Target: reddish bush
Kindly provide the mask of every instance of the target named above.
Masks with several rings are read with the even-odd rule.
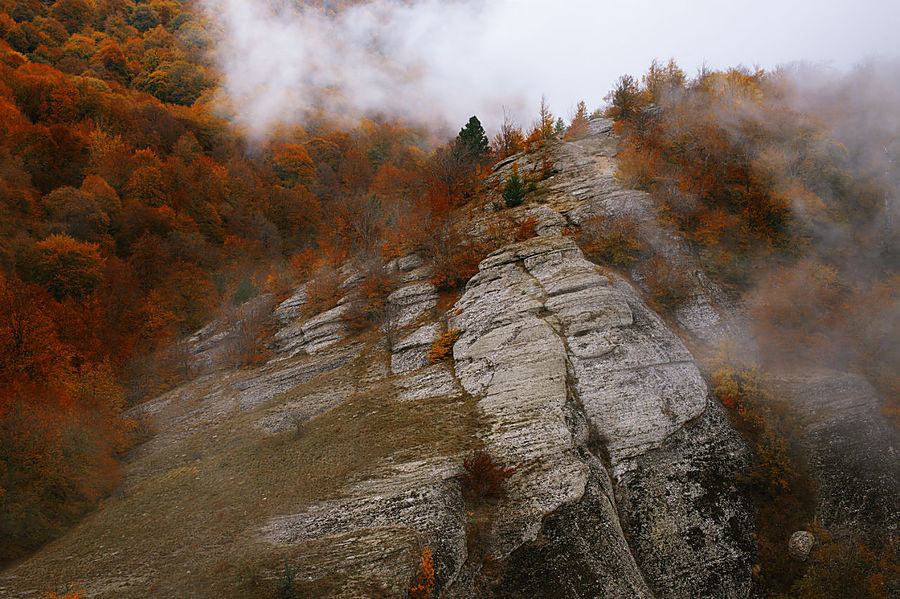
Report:
[[[307,297],[303,307],[304,313],[308,318],[335,307],[341,296],[340,285],[340,276],[335,268],[325,266],[318,269],[315,274],[309,281],[306,288]]]
[[[448,329],[438,336],[435,340],[429,354],[429,359],[432,364],[446,360],[452,356],[453,346],[460,336],[460,331],[453,329]]]
[[[477,272],[479,263],[485,254],[484,250],[474,238],[467,234],[458,230],[453,224],[446,222],[438,226],[426,243],[425,253],[432,263],[433,273],[431,280],[439,290],[453,290],[462,286]]]
[[[644,280],[646,286],[649,293],[649,302],[656,309],[662,312],[673,312],[688,298],[692,287],[688,274],[684,269],[675,266],[661,256],[657,256],[648,262],[648,272]]]
[[[351,292],[346,311],[342,317],[352,332],[359,332],[384,322],[388,307],[387,297],[397,285],[392,273],[378,260],[372,262],[365,267],[362,278]]]
[[[45,595],[44,599],[81,599],[84,597],[85,591],[80,585],[70,583],[67,588],[63,593],[59,593],[51,592]]]
[[[900,595],[900,538],[890,539],[873,548],[851,535],[840,537],[816,529],[817,543],[813,550],[809,565],[803,577],[794,584],[790,596],[799,599],[889,599]]]
[[[519,466],[507,467],[501,464],[496,463],[490,455],[478,449],[471,457],[464,459],[463,464],[465,471],[463,478],[463,489],[467,499],[475,503],[499,496],[501,492],[503,482],[512,476]]]
[[[608,217],[602,214],[598,214],[582,223],[576,235],[576,240],[581,248],[591,260],[598,263],[621,267],[628,266],[639,258],[645,246],[639,235],[639,226],[630,216]]]

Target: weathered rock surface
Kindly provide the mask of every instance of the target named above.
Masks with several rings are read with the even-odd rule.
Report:
[[[351,535],[365,536],[368,544],[389,548],[396,545],[398,530],[413,531],[417,537],[425,540],[436,556],[439,574],[443,580],[453,579],[461,566],[465,556],[464,501],[455,478],[458,473],[456,461],[448,456],[427,461],[419,460],[399,464],[383,472],[381,477],[371,478],[344,490],[340,499],[314,504],[302,512],[275,519],[261,530],[263,537],[277,543],[291,545],[324,538]],[[360,568],[345,585],[349,588],[370,586],[373,576],[383,572],[384,564],[379,553],[369,556],[369,563],[360,563]]]
[[[637,566],[619,522],[612,488],[602,466],[596,458],[585,454],[585,460],[589,467],[588,481],[583,495],[576,501],[564,505],[545,518],[535,539],[512,552],[507,561],[507,566],[494,594],[496,598],[583,597],[650,598],[654,596]]]
[[[410,272],[423,266],[424,260],[419,256],[415,254],[410,254],[397,259],[397,267],[400,272],[405,273]]]
[[[801,442],[807,449],[811,473],[818,485],[816,517],[825,525],[839,529],[892,534],[900,534],[900,432],[880,414],[880,400],[871,385],[860,376],[825,370],[815,370],[800,374],[776,375],[773,384],[775,392],[793,400],[792,404],[799,413],[803,435]]]
[[[301,284],[291,296],[279,304],[275,310],[275,319],[279,326],[284,327],[301,317],[303,307],[307,298],[306,284]]]
[[[460,397],[465,393],[456,378],[451,364],[444,363],[432,365],[411,375],[397,379],[396,384],[401,390],[398,400],[412,402],[432,396],[438,396],[452,398]]]
[[[791,558],[800,561],[805,561],[807,560],[816,540],[814,535],[807,531],[796,531],[790,536],[788,544],[788,551]]]
[[[421,281],[398,288],[390,294],[387,299],[388,305],[392,315],[391,326],[397,329],[402,329],[412,324],[424,316],[437,305],[437,294],[435,286],[429,281]]]
[[[740,330],[741,310],[716,284],[706,277],[694,252],[680,234],[659,222],[656,203],[648,193],[623,187],[615,178],[618,141],[612,130],[612,121],[605,119],[592,119],[589,123],[589,133],[585,138],[564,143],[551,143],[547,150],[549,159],[560,174],[542,183],[535,201],[542,205],[538,207],[522,206],[523,214],[535,216],[539,222],[538,234],[558,234],[567,225],[579,225],[598,214],[608,217],[628,217],[639,225],[640,237],[653,254],[660,256],[685,272],[692,284],[689,297],[673,314],[679,327],[706,343],[716,342],[726,335],[733,335]],[[541,158],[536,154],[520,156],[498,169],[494,177],[500,179],[508,177],[514,164],[522,173],[536,168]],[[645,263],[638,263],[629,274],[640,284],[647,275]],[[561,216],[565,222],[557,220]]]
[[[739,598],[751,596],[752,582],[749,573],[753,565],[755,553],[753,512],[735,484],[736,477],[747,468],[750,456],[743,441],[730,427],[721,407],[711,402],[705,411],[666,439],[662,445],[630,460],[629,470],[617,478],[616,495],[626,538],[655,596],[684,598],[705,597]]]
[[[580,596],[587,588],[595,589],[599,596],[748,597],[752,517],[732,483],[734,471],[745,457],[743,445],[708,401],[705,385],[687,350],[656,315],[646,309],[628,285],[599,274],[570,239],[548,236],[509,246],[484,260],[459,301],[451,325],[462,333],[454,349],[459,379],[468,392],[476,396],[488,426],[482,437],[486,449],[508,462],[522,464],[509,483],[509,495],[496,512],[494,554],[511,560],[499,592],[505,597],[550,591],[540,581],[565,580],[567,572],[555,558],[537,567],[535,555],[547,542],[579,547],[584,575],[561,596]],[[619,547],[614,569],[598,558]],[[600,457],[609,460],[610,471],[600,465]],[[540,575],[514,569],[536,568]]]
[[[560,235],[569,224],[565,218],[557,211],[545,206],[540,206],[528,209],[524,212],[525,216],[535,219],[537,223],[534,231],[540,236],[551,235]]]
[[[347,332],[346,324],[343,318],[348,308],[344,305],[339,305],[334,308],[303,321],[296,321],[278,331],[273,338],[280,358],[289,358],[302,354],[313,354],[337,343],[346,338]]]
[[[410,334],[394,343],[391,359],[391,371],[396,374],[405,374],[427,366],[430,362],[429,353],[435,340],[441,332],[440,323],[431,323],[422,326]]]

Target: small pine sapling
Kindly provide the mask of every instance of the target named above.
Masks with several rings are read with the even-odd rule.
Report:
[[[507,180],[502,194],[504,199],[505,205],[510,208],[520,205],[526,193],[526,189],[521,178],[515,168]]]

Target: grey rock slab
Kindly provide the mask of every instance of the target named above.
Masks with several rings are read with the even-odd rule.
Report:
[[[307,298],[307,287],[305,283],[296,289],[293,294],[278,305],[275,310],[275,317],[278,324],[283,327],[298,319],[302,314],[302,310]]]
[[[623,290],[621,281],[613,287],[608,277],[599,273],[569,238],[558,237],[529,240],[490,257],[481,264],[484,269],[508,268],[510,261],[517,258],[544,295],[543,311],[553,314],[564,330],[575,379],[575,388],[589,418],[609,442],[608,449],[614,465],[659,444],[687,421],[697,416],[705,409],[707,388],[688,351],[657,315],[645,308],[635,294]]]
[[[342,403],[356,390],[352,387],[346,386],[326,389],[308,394],[300,398],[280,404],[267,411],[255,424],[259,428],[269,433],[278,433],[299,427],[320,414]]]
[[[383,567],[384,561],[378,548],[396,546],[399,531],[407,531],[418,537],[421,545],[430,548],[434,557],[438,592],[456,577],[466,557],[465,506],[456,478],[458,466],[455,458],[437,457],[431,459],[400,463],[381,472],[379,476],[369,478],[345,489],[341,498],[308,505],[303,511],[273,519],[261,531],[261,540],[281,544],[295,544],[318,539],[337,539],[358,534],[370,541],[364,545],[356,545],[351,549],[361,567],[355,576],[369,577]],[[365,551],[362,547],[374,548]]]
[[[575,456],[575,442],[566,422],[565,348],[555,331],[537,317],[525,316],[521,322],[504,326],[489,332],[456,356],[457,374],[463,387],[470,393],[479,395],[478,405],[484,415],[489,430],[483,436],[485,451],[507,464],[518,464],[519,468],[507,484],[508,498],[498,509],[493,524],[498,540],[493,550],[501,558],[524,542],[535,539],[542,518],[564,504],[576,500],[583,494],[587,472],[585,465]]]
[[[430,362],[429,353],[437,336],[441,334],[441,327],[439,323],[432,323],[424,325],[405,337],[394,343],[391,358],[391,371],[396,374],[404,374],[426,367]]]
[[[507,462],[515,460],[522,465],[508,482],[508,497],[500,506],[493,528],[495,554],[519,565],[508,570],[503,583],[511,591],[541,593],[541,582],[525,570],[534,567],[550,580],[563,576],[561,565],[537,566],[535,546],[562,541],[608,551],[619,556],[611,569],[588,559],[583,568],[591,574],[585,588],[604,589],[613,596],[738,597],[748,589],[752,519],[732,486],[716,492],[714,500],[729,517],[714,518],[692,502],[707,496],[694,476],[709,474],[709,462],[728,472],[733,446],[716,441],[733,433],[724,419],[711,419],[698,446],[688,444],[687,426],[709,417],[706,386],[689,352],[658,316],[645,307],[629,284],[598,272],[569,238],[546,236],[507,246],[484,260],[458,303],[450,324],[463,332],[454,349],[456,373],[465,390],[476,396],[489,428],[482,437],[486,450]],[[592,465],[588,444],[610,461],[616,491],[606,470]],[[663,474],[642,474],[651,460],[684,474],[663,479]],[[638,529],[635,514],[652,515],[653,529]],[[619,500],[624,501],[625,534],[619,526]],[[599,527],[601,534],[565,531]],[[637,543],[636,564],[631,557],[632,542]],[[737,590],[716,595],[729,584]],[[744,524],[733,533],[735,518]],[[643,580],[649,568],[653,579]],[[708,582],[721,579],[721,586]]]
[[[395,290],[388,296],[387,300],[389,307],[392,311],[392,326],[399,329],[409,326],[424,316],[437,305],[438,297],[436,287],[429,281],[420,281]]]
[[[432,397],[459,397],[463,395],[464,391],[453,373],[452,366],[446,363],[436,364],[404,377],[399,378],[396,382],[397,387],[401,390],[397,401],[416,401]]]
[[[411,254],[397,259],[397,267],[400,272],[405,273],[412,271],[420,267],[424,264],[423,258],[415,254]]]
[[[624,531],[634,554],[655,596],[688,599],[711,597],[726,599],[744,599],[753,596],[751,570],[755,562],[755,511],[737,486],[736,480],[750,465],[751,455],[744,442],[728,424],[728,417],[722,408],[712,404],[700,416],[681,427],[659,446],[631,459],[631,468],[616,477],[615,494]]]
[[[347,328],[343,318],[348,309],[346,305],[339,305],[304,321],[294,320],[277,331],[273,337],[273,346],[276,352],[275,361],[291,358],[301,354],[314,354],[345,339],[347,335]]]
[[[640,599],[650,599],[654,597],[632,555],[628,543],[619,523],[616,505],[608,477],[596,459],[590,462],[591,473],[585,492],[579,500],[564,505],[545,518],[536,538],[513,551],[509,556],[495,595],[499,597],[618,597]]]
[[[343,317],[347,311],[347,306],[337,306],[304,322],[300,328],[303,338],[300,348],[308,354],[313,354],[343,340],[347,334],[346,326]]]
[[[568,225],[567,220],[559,212],[549,207],[541,206],[525,210],[524,215],[535,219],[537,223],[535,230],[538,236],[555,235],[559,235]]]
[[[880,413],[881,399],[869,383],[858,375],[828,370],[808,369],[799,373],[771,374],[772,390],[779,396],[790,400],[799,417],[802,432],[800,441],[807,451],[810,471],[818,486],[816,518],[827,526],[859,532],[869,530],[877,534],[898,534],[900,528],[900,431]]]

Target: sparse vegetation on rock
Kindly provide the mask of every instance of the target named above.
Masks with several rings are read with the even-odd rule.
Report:
[[[513,475],[519,466],[506,466],[496,462],[494,458],[479,449],[470,457],[463,459],[463,467],[465,471],[462,480],[463,489],[468,501],[476,505],[499,496],[502,490],[503,483]]]
[[[430,599],[435,586],[434,560],[431,552],[427,550],[423,550],[421,554],[418,570],[412,582],[407,588],[409,599]]]
[[[446,360],[452,358],[453,345],[458,339],[460,335],[460,331],[455,329],[448,329],[443,331],[434,341],[429,354],[429,359],[432,364],[438,363]]]

